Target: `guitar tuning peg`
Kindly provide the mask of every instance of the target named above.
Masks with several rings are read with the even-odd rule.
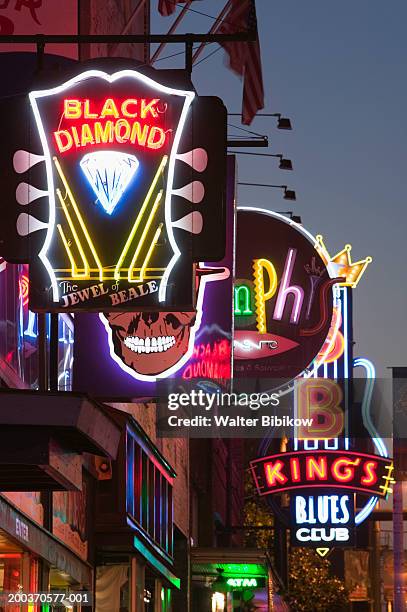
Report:
[[[203,200],[205,193],[205,189],[203,184],[199,181],[194,181],[190,183],[179,189],[173,190],[172,193],[173,194],[188,200],[193,203],[199,203]]]
[[[202,172],[206,169],[208,161],[208,155],[205,149],[201,148],[196,148],[183,154],[179,154],[175,157],[188,165],[198,172]]]
[[[41,190],[25,182],[21,182],[17,187],[16,192],[16,199],[19,204],[24,206],[30,203],[35,200],[48,195],[48,191]]]
[[[18,150],[14,153],[13,160],[13,164],[14,170],[18,173],[23,173],[35,165],[40,162],[45,161],[45,157],[43,156],[32,153],[25,150]]]
[[[192,233],[197,234],[201,233],[203,226],[203,218],[201,212],[195,211],[190,213],[184,217],[172,223],[172,226]]]
[[[21,213],[17,219],[16,225],[17,231],[20,236],[25,236],[36,231],[47,228],[48,224],[45,223],[30,215],[26,213]]]

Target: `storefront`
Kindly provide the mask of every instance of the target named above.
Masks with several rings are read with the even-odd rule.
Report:
[[[93,565],[93,529],[92,522],[95,481],[98,477],[96,456],[103,462],[116,458],[120,434],[120,430],[103,406],[80,395],[43,393],[27,391],[3,390],[0,394],[0,404],[8,409],[0,411],[0,442],[2,449],[0,463],[0,594],[9,591],[14,593],[61,592],[93,591],[94,578]],[[14,607],[7,608],[14,612],[27,608],[21,593],[16,599]],[[77,598],[68,595],[71,612],[87,608],[79,606],[80,594]],[[48,612],[48,600],[42,605],[29,605],[28,612]]]
[[[197,548],[191,550],[192,584],[192,609],[196,612],[241,612],[251,609],[267,612],[271,610],[283,610],[278,607],[279,598],[277,594],[278,581],[272,570],[270,559],[266,553],[253,549],[245,549]]]
[[[36,494],[23,493],[18,496],[14,494],[5,494],[0,497],[0,593],[10,592],[15,593],[34,593],[44,591],[54,592],[69,591],[92,591],[92,566],[82,559],[55,537],[31,519],[24,513],[19,511],[13,503],[23,502],[24,497],[31,497]],[[19,612],[22,608],[16,597],[16,603],[6,608],[12,612]],[[45,611],[48,607],[32,605],[28,608],[29,612]],[[76,612],[84,608],[74,604],[66,609],[72,612]]]
[[[97,519],[95,539],[96,549],[96,608],[98,612],[111,612],[116,609],[125,612],[168,612],[175,609],[172,605],[172,592],[180,588],[180,578],[175,575],[174,562],[173,487],[175,472],[134,418],[123,412],[112,409],[111,413],[122,429],[122,434],[117,461],[111,466],[106,466],[107,472],[111,469],[111,476],[98,482],[96,501],[96,515]]]

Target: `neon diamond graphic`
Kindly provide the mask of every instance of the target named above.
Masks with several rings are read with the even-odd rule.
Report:
[[[125,153],[114,151],[100,151],[87,154],[81,160],[80,165],[86,177],[98,199],[107,214],[111,215],[126,189],[138,170],[139,162],[135,156]]]

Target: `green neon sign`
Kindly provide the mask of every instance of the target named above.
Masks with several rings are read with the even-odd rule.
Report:
[[[258,584],[256,578],[229,578],[227,581],[227,585],[232,587],[235,588],[257,588]]]
[[[237,316],[248,316],[253,314],[251,307],[251,293],[250,288],[246,285],[242,284],[234,287],[234,314]]]

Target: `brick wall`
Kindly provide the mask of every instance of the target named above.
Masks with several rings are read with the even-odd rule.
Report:
[[[83,35],[87,33],[96,34],[121,34],[131,15],[138,4],[139,0],[82,0],[80,15],[80,31]],[[120,44],[115,50],[109,45],[99,44],[83,45],[81,51],[81,59],[110,56],[123,57],[130,57],[142,62],[147,60],[148,47],[141,44]],[[146,0],[145,6],[133,21],[127,34],[143,34],[149,32],[149,0]]]
[[[244,470],[243,457],[244,441],[237,439],[226,440],[218,439],[195,439],[190,441],[190,461],[192,498],[194,499],[192,521],[194,528],[193,536],[196,544],[202,547],[240,545],[242,540],[241,530],[231,535],[229,527],[242,525],[243,521],[244,487]]]

